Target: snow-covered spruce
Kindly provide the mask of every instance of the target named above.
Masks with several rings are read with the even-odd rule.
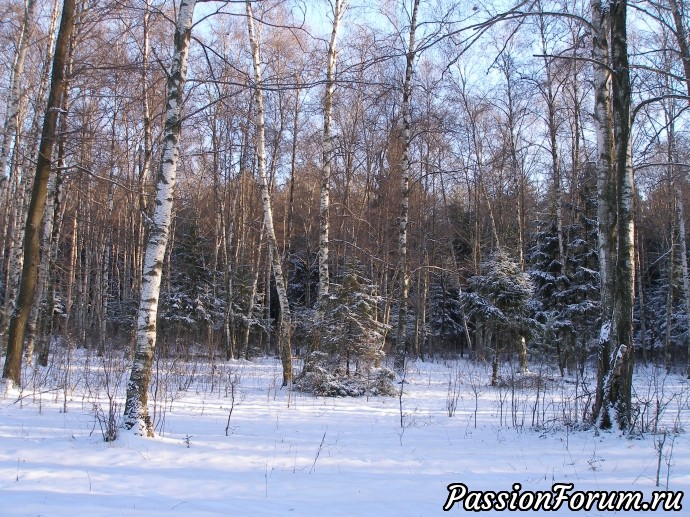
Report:
[[[383,357],[384,334],[389,327],[378,320],[378,307],[380,300],[375,288],[363,274],[363,268],[359,262],[352,260],[346,262],[339,284],[332,284],[330,296],[322,301],[324,313],[317,323],[322,349],[311,353],[307,358],[304,370],[295,385],[301,390],[324,396],[394,395],[396,391],[393,382],[395,375],[388,369],[379,367]]]

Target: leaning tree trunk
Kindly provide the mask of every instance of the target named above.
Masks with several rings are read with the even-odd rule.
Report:
[[[174,191],[179,154],[179,144],[181,128],[181,115],[193,16],[196,0],[181,0],[174,35],[174,52],[167,83],[167,101],[162,152],[157,182],[155,207],[146,248],[137,324],[135,352],[128,384],[123,426],[137,434],[153,436],[153,427],[148,412],[147,402],[153,356],[156,340],[156,322],[163,266],[171,225]]]
[[[48,302],[48,309],[43,310],[44,291],[50,286],[48,294],[54,294],[54,284],[52,280],[55,275],[51,268],[51,262],[56,252],[54,244],[57,227],[54,226],[56,216],[59,212],[59,205],[60,178],[57,172],[52,171],[48,187],[42,246],[42,250],[37,281],[37,290],[34,298],[34,302],[27,325],[26,348],[26,364],[32,364],[35,345],[37,336],[43,342],[46,334],[39,333],[39,318],[45,319],[54,317],[50,295]],[[36,96],[38,109],[35,110],[32,122],[32,134],[37,134],[41,127],[40,112],[45,109],[46,95],[50,78],[50,70],[47,66],[42,70]],[[57,28],[59,9],[59,0],[53,0],[50,22],[45,45],[45,63],[51,63],[54,55],[53,45]],[[74,52],[73,45],[69,46],[66,68],[67,79],[62,100],[62,112],[68,112],[68,101],[70,93],[70,79]],[[37,158],[38,152],[38,143],[32,146],[30,161],[34,162]],[[63,118],[59,129],[60,141],[64,140],[64,127],[67,121]],[[41,328],[49,327],[44,320]],[[65,164],[58,163],[58,170]],[[42,344],[41,351],[48,348]],[[46,356],[42,354],[38,357],[42,359]]]
[[[28,210],[24,240],[24,260],[17,304],[10,321],[6,358],[3,374],[3,378],[18,385],[20,381],[22,352],[27,323],[33,303],[40,259],[40,236],[47,195],[58,116],[65,85],[65,65],[70,40],[74,25],[75,0],[64,0],[61,20],[53,62],[50,93],[45,114],[31,200]]]
[[[411,122],[410,106],[414,61],[416,56],[415,41],[419,0],[414,0],[409,32],[408,47],[406,55],[406,66],[402,100],[403,144],[401,170],[401,201],[398,234],[398,266],[399,284],[398,317],[396,340],[395,367],[399,370],[403,370],[408,352],[407,333],[407,320],[409,289],[410,281],[408,267],[407,238],[409,215],[410,159],[409,157]]]
[[[255,88],[254,96],[255,102],[256,146],[259,186],[260,195],[262,200],[264,223],[275,284],[279,300],[280,314],[278,325],[278,338],[277,347],[281,357],[283,369],[283,386],[291,385],[293,378],[291,343],[291,317],[282,265],[274,227],[272,205],[266,171],[265,136],[265,127],[260,54],[258,40],[254,26],[254,19],[250,0],[246,1],[246,9],[249,37],[252,52]]]
[[[52,174],[49,180],[46,207],[46,213],[43,224],[42,251],[40,260],[35,299],[30,315],[27,326],[26,349],[25,361],[27,365],[31,365],[33,361],[34,351],[37,334],[39,317],[41,313],[41,307],[49,274],[50,258],[52,253],[54,213],[54,207],[55,203],[57,178],[55,174]]]

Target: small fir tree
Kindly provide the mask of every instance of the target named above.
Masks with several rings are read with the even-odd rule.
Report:
[[[365,394],[382,395],[391,395],[395,393],[392,381],[394,377],[391,371],[379,366],[383,358],[384,337],[389,326],[379,321],[378,308],[381,298],[376,292],[376,287],[364,276],[361,264],[355,260],[348,260],[344,265],[340,283],[332,283],[328,298],[324,300],[325,305],[322,319],[318,323],[318,330],[321,340],[321,349],[308,355],[305,369],[298,384],[301,389],[325,396],[360,396]]]
[[[455,280],[445,273],[434,275],[433,281],[429,287],[429,316],[428,323],[430,335],[435,342],[442,346],[450,344],[456,349],[460,344],[460,353],[464,353],[465,337],[465,325],[460,288]]]
[[[469,288],[462,297],[465,313],[484,329],[484,345],[493,349],[493,357],[492,386],[498,382],[499,356],[501,352],[517,350],[517,340],[525,340],[536,324],[530,317],[530,303],[533,292],[533,286],[529,275],[522,271],[518,263],[509,256],[507,252],[499,248],[486,260],[480,264],[480,274],[469,278]]]
[[[575,362],[582,369],[587,353],[587,343],[595,339],[596,323],[599,313],[599,273],[593,269],[596,265],[596,256],[590,242],[586,240],[585,228],[575,223],[565,228],[565,234],[574,236],[567,244],[568,254],[566,258],[567,266],[559,259],[558,238],[554,222],[537,223],[541,228],[536,234],[536,243],[530,252],[529,259],[531,266],[529,273],[535,288],[534,299],[534,318],[541,324],[542,334],[541,353],[556,355],[562,376]]]

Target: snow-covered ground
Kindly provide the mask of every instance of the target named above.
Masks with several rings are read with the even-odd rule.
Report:
[[[657,428],[670,430],[659,455],[661,434],[646,433],[631,439],[616,432],[596,433],[563,423],[576,421],[588,394],[578,383],[560,381],[555,375],[537,390],[533,379],[521,380],[520,387],[491,388],[487,369],[464,361],[417,362],[409,366],[402,398],[324,399],[280,389],[281,371],[278,361],[159,364],[153,381],[157,438],[149,439],[123,433],[116,442],[105,443],[97,414],[107,419],[110,392],[119,418],[127,361],[79,354],[62,358],[49,370],[25,371],[25,389],[0,397],[0,516],[214,516],[441,516],[452,483],[464,483],[470,491],[511,491],[517,482],[523,490],[550,491],[554,483],[573,483],[573,490],[640,490],[649,501],[654,490],[690,491],[690,438],[681,430],[690,431],[687,381],[679,376],[668,377],[642,367],[636,378],[637,397],[648,403],[638,420],[653,427],[658,399],[662,413]],[[641,515],[645,512],[600,511],[595,508],[578,515]],[[556,512],[534,511],[533,515],[572,515],[566,504]],[[685,496],[679,515],[690,515],[690,495]],[[466,514],[461,501],[449,513]],[[457,408],[451,418],[448,407],[454,400],[457,393]],[[506,512],[486,511],[479,515],[497,515]],[[654,487],[659,469],[661,488]]]

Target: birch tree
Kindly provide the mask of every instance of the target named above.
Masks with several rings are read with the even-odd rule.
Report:
[[[19,150],[21,142],[20,132],[22,113],[27,91],[23,84],[24,66],[34,30],[36,4],[35,0],[25,0],[18,45],[11,71],[6,123],[0,144],[0,214],[4,201],[11,224],[8,230],[7,287],[5,295],[5,307],[2,324],[2,332],[7,331],[8,320],[16,306],[16,299],[23,262],[21,236],[25,226],[26,210],[26,199],[31,185],[23,180],[21,172],[22,167]]]
[[[401,190],[401,200],[398,233],[398,270],[399,280],[398,321],[396,335],[395,367],[402,370],[408,352],[407,337],[407,317],[410,279],[409,278],[407,241],[409,214],[410,172],[411,168],[409,155],[411,134],[411,121],[410,106],[412,86],[412,77],[417,50],[415,41],[419,0],[413,0],[408,37],[408,45],[406,55],[406,64],[402,100],[402,137]]]
[[[46,202],[59,110],[65,86],[65,66],[71,35],[74,27],[75,7],[75,0],[64,0],[62,14],[53,62],[50,91],[44,119],[34,182],[27,218],[23,245],[24,251],[24,259],[17,303],[10,320],[6,358],[2,378],[16,385],[20,384],[22,353],[27,324],[34,300],[40,260],[41,231]]]
[[[37,289],[32,310],[27,325],[26,348],[26,363],[31,364],[33,360],[34,346],[38,331],[37,327],[39,316],[47,316],[44,320],[52,317],[52,307],[43,315],[41,309],[45,290],[54,273],[50,269],[51,259],[54,258],[55,249],[53,235],[56,210],[60,208],[57,198],[59,197],[59,184],[57,171],[53,171],[48,181],[47,197],[42,242],[42,250],[37,281]],[[54,43],[60,7],[59,0],[54,0],[51,12],[50,22],[45,45],[45,63],[52,63],[54,52]],[[38,108],[44,108],[50,75],[50,69],[46,66],[41,73],[37,95]],[[70,93],[70,79],[72,67],[72,47],[68,52],[66,67],[66,74],[67,78],[61,103],[63,112],[68,112],[67,106]],[[35,109],[32,124],[32,132],[38,132],[41,123],[40,116],[40,109]],[[38,153],[38,145],[33,145],[31,160],[35,160]],[[63,117],[62,126],[67,122]],[[41,350],[47,350],[46,346]],[[45,357],[42,353],[41,358]],[[53,305],[49,302],[49,306]]]
[[[291,315],[287,295],[286,285],[274,227],[272,203],[266,169],[265,130],[265,121],[263,97],[263,88],[260,51],[258,36],[255,29],[253,11],[251,5],[251,0],[246,0],[246,10],[249,39],[252,55],[254,82],[255,119],[256,133],[256,155],[258,174],[258,183],[263,209],[263,218],[272,270],[278,296],[280,311],[278,326],[277,348],[281,358],[283,369],[283,386],[291,385],[293,379],[292,358],[290,338],[291,334]]]
[[[322,150],[321,177],[320,204],[319,260],[319,313],[322,314],[321,303],[329,293],[329,241],[330,191],[331,172],[333,157],[333,137],[331,127],[337,53],[336,47],[339,25],[346,8],[346,0],[334,0],[333,7],[333,23],[328,48],[325,95],[324,100]]]
[[[686,89],[690,99],[690,45],[688,39],[687,23],[682,0],[668,0],[668,4],[673,18],[675,30],[674,33],[682,62]],[[686,313],[688,318],[690,318],[690,280],[688,270],[688,266],[686,242],[684,215],[684,206],[680,186],[674,178],[674,187],[679,226],[681,262],[683,281],[683,286],[686,303]],[[687,378],[690,379],[690,337],[686,337],[688,354],[686,369]],[[674,140],[673,145],[673,160],[677,161],[677,151]]]
[[[7,165],[10,154],[11,141],[15,136],[20,124],[19,117],[22,99],[26,91],[22,87],[22,81],[24,73],[24,65],[35,25],[35,14],[36,0],[24,0],[24,12],[20,34],[18,47],[12,69],[11,76],[10,92],[8,104],[7,121],[0,146],[0,192],[2,192],[6,179]]]
[[[597,133],[599,224],[599,240],[602,307],[602,324],[599,353],[597,387],[594,416],[599,428],[610,428],[614,422],[623,430],[630,425],[633,346],[634,260],[633,179],[631,137],[631,90],[628,59],[627,36],[627,1],[612,2],[604,9],[600,1],[592,0],[592,17],[595,101],[595,121]]]
[[[135,351],[128,384],[123,423],[125,429],[132,430],[137,434],[153,436],[153,427],[148,412],[147,402],[152,363],[156,340],[156,322],[163,266],[170,231],[174,192],[179,156],[179,145],[181,130],[181,115],[189,52],[193,16],[196,0],[182,0],[179,6],[174,36],[174,51],[167,81],[167,100],[162,150],[156,188],[155,206],[146,248],[137,321]]]

